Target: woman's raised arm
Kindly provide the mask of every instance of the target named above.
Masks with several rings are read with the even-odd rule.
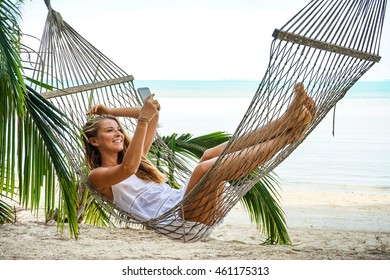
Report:
[[[142,108],[138,106],[134,107],[116,108],[110,108],[104,105],[100,104],[97,105],[93,106],[87,113],[87,115],[94,115],[92,114],[101,115],[111,115],[117,117],[125,117],[134,118],[138,119],[140,110]]]

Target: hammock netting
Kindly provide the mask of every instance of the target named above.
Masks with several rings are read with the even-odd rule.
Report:
[[[226,215],[259,179],[267,174],[288,157],[365,72],[380,60],[379,52],[382,29],[387,0],[362,0],[344,1],[314,0],[307,5],[282,27],[274,31],[270,51],[269,63],[264,76],[243,118],[222,155],[192,191],[179,203],[169,211],[161,216],[147,221],[141,221],[117,207],[96,192],[87,179],[89,170],[85,165],[82,147],[75,148],[74,143],[68,143],[66,135],[58,135],[71,164],[82,182],[105,209],[115,217],[127,223],[141,224],[162,234],[176,233],[175,238],[190,243],[181,227],[165,227],[184,207],[190,201],[199,201],[197,210],[208,211],[209,220],[197,224],[194,240],[201,238],[208,228],[219,224]],[[34,78],[54,89],[48,92],[44,87],[35,85],[35,89],[73,120],[76,125],[80,127],[87,121],[85,114],[92,105],[101,103],[109,107],[124,107],[141,106],[141,99],[134,87],[133,78],[87,41],[62,19],[61,15],[51,8],[49,1],[45,1],[48,7],[48,14],[35,65]],[[282,116],[293,99],[295,86],[299,82],[303,83],[308,94],[316,103],[317,113],[302,138],[293,142],[277,152],[264,164],[246,176],[232,180],[213,188],[216,193],[215,197],[219,202],[217,209],[204,206],[202,199],[206,187],[218,183],[223,174],[219,172],[232,173],[237,167],[221,169],[228,153],[235,148],[237,138],[241,144],[250,146],[245,135],[266,126]],[[191,171],[181,159],[176,157],[157,134],[149,156],[166,175],[170,183],[183,186],[188,181]],[[130,133],[135,129],[136,121],[124,117],[121,122]],[[250,164],[242,160],[244,155],[240,154],[235,162],[240,168],[249,168]],[[269,140],[267,133],[256,138],[257,144]],[[190,218],[196,222],[196,216]]]

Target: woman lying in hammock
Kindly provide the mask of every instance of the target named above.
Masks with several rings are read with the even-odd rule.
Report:
[[[158,101],[154,99],[154,95],[150,95],[145,101],[143,107],[121,108],[108,108],[103,105],[95,105],[87,114],[97,116],[87,122],[83,128],[85,139],[86,160],[91,170],[89,180],[96,190],[115,204],[138,219],[144,221],[158,217],[171,209],[181,201],[201,180],[227,146],[225,143],[205,151],[200,161],[193,171],[186,186],[179,190],[173,189],[166,183],[166,178],[146,157],[151,146],[156,132],[159,117],[160,105]],[[300,138],[308,127],[315,113],[315,105],[312,99],[308,97],[302,84],[296,84],[294,98],[284,114],[279,118],[262,127],[252,131],[237,139],[230,145],[224,159],[216,165],[214,174],[203,183],[200,191],[185,201],[183,209],[177,216],[176,226],[184,225],[189,228],[195,224],[208,225],[213,226],[217,220],[216,216],[220,215],[223,186],[227,180],[236,180],[247,175],[256,168],[263,165],[285,147]],[[125,134],[120,123],[115,117],[125,117],[134,118],[138,120],[134,134],[131,140]],[[184,233],[190,235],[190,230]]]

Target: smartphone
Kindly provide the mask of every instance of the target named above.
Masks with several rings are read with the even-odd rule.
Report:
[[[144,101],[150,94],[151,96],[151,92],[149,88],[147,87],[141,87],[143,88],[138,88],[137,90],[139,94],[141,97],[142,101]]]

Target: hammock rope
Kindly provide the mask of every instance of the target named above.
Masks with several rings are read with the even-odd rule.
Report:
[[[74,145],[64,142],[64,148],[80,179],[104,208],[115,217],[125,222],[141,224],[158,232],[186,242],[196,241],[207,233],[206,229],[215,227],[259,179],[270,172],[293,152],[364,73],[380,60],[379,52],[382,29],[387,0],[330,1],[322,0],[314,0],[308,4],[281,28],[274,31],[270,51],[269,63],[264,76],[248,108],[225,150],[212,167],[193,190],[177,205],[163,215],[147,221],[141,221],[109,202],[97,193],[87,180],[88,171],[85,166],[81,149],[75,150]],[[85,113],[91,105],[100,103],[110,107],[138,106],[142,104],[133,84],[133,77],[129,75],[81,36],[63,20],[60,14],[51,8],[50,1],[45,0],[48,7],[48,14],[35,67],[34,78],[55,88],[48,92],[42,87],[36,86],[35,90],[41,93],[66,114],[80,127],[86,122]],[[206,186],[217,184],[222,176],[233,176],[233,171],[253,168],[252,163],[243,161],[247,155],[242,151],[231,168],[221,169],[232,150],[236,150],[239,145],[250,147],[257,143],[262,143],[270,139],[271,130],[263,131],[263,135],[257,135],[255,140],[246,136],[267,127],[282,116],[293,99],[295,85],[302,81],[309,96],[315,101],[317,109],[316,115],[303,137],[295,141],[278,151],[259,168],[243,178],[235,178],[212,190],[205,190]],[[159,168],[165,172],[169,178],[173,177],[175,183],[184,186],[192,171],[170,151],[158,134],[150,155],[151,159],[161,157]],[[196,223],[196,233],[192,240],[188,240],[184,228],[179,226],[175,227],[166,221],[173,221],[177,213],[184,213],[189,202],[199,201],[198,207],[193,209],[193,213],[209,211],[207,222]],[[220,206],[209,210],[201,198],[212,191],[216,192],[214,196],[220,202]],[[136,124],[134,120],[124,119],[122,122],[128,131],[134,131]],[[199,217],[194,215],[190,219],[196,221]]]

